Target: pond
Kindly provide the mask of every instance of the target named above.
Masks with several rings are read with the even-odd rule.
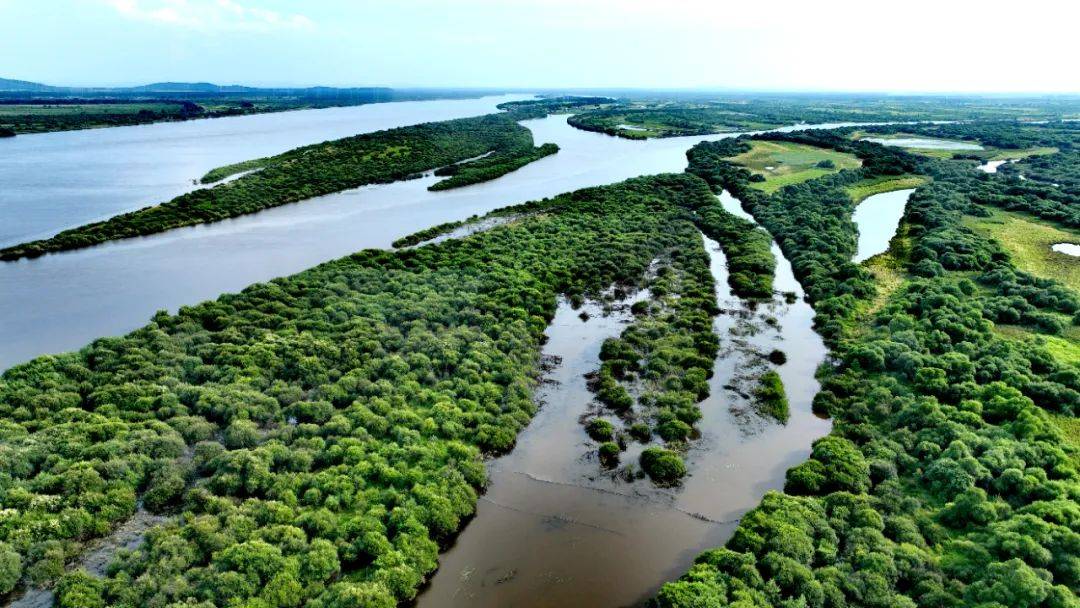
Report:
[[[868,197],[856,206],[852,219],[858,228],[859,234],[857,251],[852,261],[858,263],[888,250],[890,242],[897,230],[904,214],[907,201],[914,189],[904,189],[876,194]]]
[[[1058,243],[1052,245],[1051,249],[1056,252],[1076,257],[1080,257],[1080,244],[1066,243]]]
[[[983,150],[982,146],[974,143],[950,140],[927,138],[903,137],[899,138],[865,138],[865,141],[869,141],[889,146],[922,149],[949,150]]]

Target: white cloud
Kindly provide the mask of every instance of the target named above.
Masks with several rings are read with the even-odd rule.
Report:
[[[316,25],[307,17],[300,14],[284,14],[270,10],[245,6],[233,0],[102,0],[126,19],[199,30],[225,30],[266,31],[286,29],[312,29]]]

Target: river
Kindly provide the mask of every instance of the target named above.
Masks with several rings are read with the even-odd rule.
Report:
[[[283,152],[296,147],[367,132],[427,122],[482,115],[496,111],[497,103],[527,98],[531,95],[508,95],[466,99],[397,102],[108,128],[25,135],[0,140],[0,218],[0,248],[52,235],[56,232],[167,200],[197,187],[193,182],[212,168]]]
[[[701,403],[703,418],[695,425],[702,433],[685,456],[690,474],[677,489],[658,489],[645,479],[627,483],[616,476],[598,474],[595,442],[591,442],[578,420],[596,410],[583,374],[599,368],[599,350],[605,338],[618,335],[630,320],[626,308],[633,299],[606,315],[596,304],[586,304],[586,319],[563,301],[548,331],[543,353],[550,366],[538,395],[541,410],[522,434],[512,452],[489,463],[490,486],[478,505],[478,514],[440,560],[440,569],[418,599],[418,608],[495,607],[541,608],[574,605],[605,606],[636,606],[654,594],[662,583],[684,574],[698,553],[725,543],[742,515],[758,503],[765,491],[782,488],[786,470],[807,458],[813,440],[828,433],[831,424],[811,413],[811,402],[819,387],[814,373],[827,351],[812,327],[813,313],[778,246],[772,245],[778,262],[775,297],[769,303],[747,304],[729,291],[725,258],[716,242],[705,238],[721,312],[713,323],[722,345],[710,381],[711,395]],[[785,425],[757,415],[747,396],[768,364],[763,356],[776,348],[788,353],[787,363],[778,367],[790,400],[791,417]],[[633,445],[621,458],[627,463],[641,447]],[[738,208],[737,202],[725,195],[724,206]]]
[[[174,311],[181,305],[192,304],[368,248],[386,248],[396,239],[431,226],[584,187],[612,183],[636,176],[685,170],[685,151],[699,141],[733,137],[739,133],[632,141],[569,127],[564,114],[521,123],[532,130],[536,143],[556,142],[562,150],[494,181],[448,191],[428,192],[434,177],[363,187],[211,224],[178,229],[152,236],[114,242],[90,248],[0,264],[0,370],[39,355],[76,349],[98,337],[121,334],[143,325],[158,309]],[[413,116],[409,120],[439,119],[452,111],[464,112],[462,104],[479,104],[468,111],[491,111],[502,98],[403,103],[448,104],[427,117]],[[86,175],[78,187],[88,198],[99,198],[112,187]],[[818,125],[802,124],[776,129],[782,131],[857,125],[849,122]],[[181,181],[200,176],[213,162],[187,168]],[[135,163],[127,154],[151,154],[139,145],[124,153],[122,145],[114,153]],[[391,108],[394,103],[333,110],[358,112],[367,108]],[[177,128],[202,122],[118,128],[137,129],[158,126]],[[166,185],[151,200],[168,199]],[[24,200],[19,213],[30,213],[31,201]],[[81,136],[112,131],[107,129],[75,133]],[[298,113],[277,113],[267,117],[290,117]],[[234,120],[217,118],[203,123]],[[261,136],[254,129],[252,140]],[[150,172],[165,171],[153,166]]]

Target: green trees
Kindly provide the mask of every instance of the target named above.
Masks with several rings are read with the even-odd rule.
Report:
[[[523,220],[461,239],[404,251],[367,251],[206,303],[156,315],[148,325],[126,336],[99,340],[79,352],[36,359],[0,375],[4,524],[0,529],[0,566],[8,565],[8,580],[25,580],[56,585],[60,605],[146,606],[176,604],[298,606],[394,605],[410,599],[435,566],[439,548],[473,511],[485,477],[481,454],[508,450],[535,409],[531,398],[542,336],[561,295],[597,295],[612,285],[641,285],[653,260],[692,244],[686,255],[696,270],[687,306],[678,317],[708,327],[711,313],[699,309],[712,289],[700,237],[686,218],[688,210],[714,200],[706,184],[690,175],[671,175],[584,190],[544,202],[545,214],[526,214],[541,203],[522,205]],[[136,511],[139,499],[147,509],[176,515],[150,531],[138,549],[119,552],[104,581],[64,571],[90,540],[105,535]],[[656,355],[689,398],[666,407],[689,413],[702,378],[682,371],[684,353],[696,367],[703,364],[698,348],[680,332],[671,349]]]
[[[277,156],[240,163],[212,171],[203,179],[216,180],[238,172],[258,169],[233,181],[190,192],[167,202],[62,232],[51,238],[0,249],[0,259],[10,260],[89,246],[107,241],[151,234],[175,228],[216,221],[365,185],[407,179],[429,170],[450,166],[451,177],[435,184],[432,189],[453,188],[496,178],[544,156],[558,152],[553,144],[534,148],[530,131],[506,114],[490,115],[386,130],[298,148]],[[453,164],[488,153],[486,157],[458,165]]]
[[[705,553],[680,581],[666,585],[653,601],[660,606],[733,605],[776,606],[1072,606],[1080,586],[1073,556],[1080,542],[1074,515],[1079,478],[1075,447],[1070,447],[1044,410],[1075,413],[1076,374],[1034,345],[1003,339],[993,328],[998,318],[1046,332],[1040,318],[1069,318],[1076,295],[1053,283],[1018,274],[997,246],[962,227],[963,213],[978,213],[980,204],[1006,204],[1016,195],[1035,209],[1041,204],[1008,180],[979,174],[968,162],[910,158],[884,162],[897,151],[879,152],[860,145],[853,149],[864,159],[863,176],[902,167],[934,178],[911,196],[903,224],[909,247],[892,254],[902,271],[900,284],[881,296],[867,274],[849,264],[853,229],[837,189],[849,179],[845,172],[744,200],[785,250],[815,307],[818,322],[839,363],[822,371],[814,409],[835,417],[833,433],[815,443],[809,460],[789,470],[784,494],[770,494],[744,518],[725,549]],[[739,143],[724,141],[702,144],[695,172],[736,192],[746,176],[723,160]],[[810,133],[798,137],[826,142],[834,135]]]

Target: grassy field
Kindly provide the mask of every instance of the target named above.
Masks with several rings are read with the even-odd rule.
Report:
[[[916,188],[929,182],[929,178],[922,176],[908,175],[896,177],[885,176],[863,180],[849,186],[847,190],[853,201],[857,203],[873,195],[898,190]]]
[[[756,174],[764,176],[765,181],[752,183],[753,187],[771,193],[785,186],[813,179],[845,169],[858,168],[862,164],[855,156],[829,149],[789,142],[779,142],[754,140],[751,144],[751,150],[731,158],[732,161],[744,166]],[[831,168],[818,167],[819,162],[829,160],[835,165]]]
[[[1022,214],[993,209],[989,217],[965,217],[964,222],[967,226],[998,241],[1009,253],[1018,268],[1038,276],[1055,279],[1075,290],[1080,291],[1080,259],[1066,254],[1055,252],[1051,249],[1052,244],[1064,242],[1080,243],[1080,235]]]
[[[0,104],[0,119],[13,116],[43,116],[47,117],[58,116],[82,115],[117,114],[136,114],[144,110],[158,112],[174,113],[180,111],[181,105],[177,103],[111,103],[107,104],[12,104],[8,105]]]

